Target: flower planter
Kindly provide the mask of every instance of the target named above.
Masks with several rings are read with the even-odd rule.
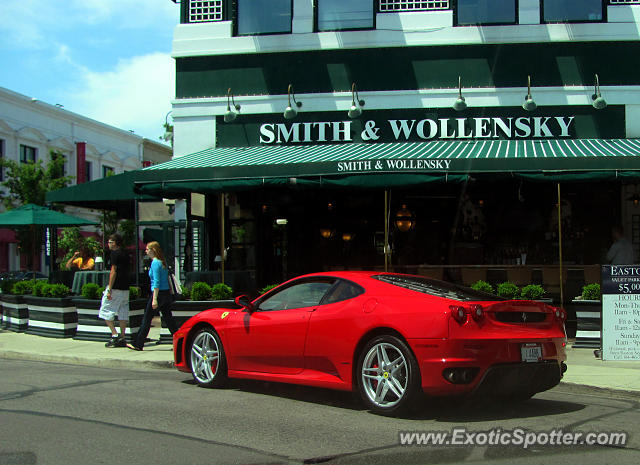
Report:
[[[56,338],[64,338],[73,337],[76,333],[78,318],[75,306],[70,297],[56,298],[31,296],[27,295],[23,297],[27,305],[29,318],[26,333],[42,336]]]
[[[573,300],[572,303],[576,309],[576,318],[577,322],[576,331],[576,339],[572,347],[577,348],[592,348],[596,349],[601,347],[601,331],[602,309],[602,304],[600,300]]]
[[[3,328],[15,332],[23,332],[27,330],[29,317],[28,308],[26,303],[21,295],[2,294],[0,298],[2,302],[3,312]]]
[[[239,309],[234,300],[202,301],[191,301],[183,300],[181,301],[174,301],[171,306],[172,313],[178,327],[181,327],[188,319],[202,311],[214,308],[220,308]],[[160,332],[160,336],[159,343],[166,343],[171,344],[173,340],[171,335],[163,319],[162,321],[162,328]]]
[[[104,320],[98,318],[101,300],[86,299],[79,297],[74,297],[72,300],[76,306],[78,317],[78,327],[74,339],[80,340],[99,341],[108,341],[111,337],[111,332]],[[141,323],[144,311],[145,299],[136,299],[130,301],[129,322],[125,333],[131,340],[131,335],[137,333]],[[116,317],[115,325],[119,332],[119,324]]]

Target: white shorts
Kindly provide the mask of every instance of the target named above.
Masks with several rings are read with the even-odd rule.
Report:
[[[129,317],[129,290],[112,289],[111,294],[111,299],[107,299],[107,291],[105,290],[102,297],[101,305],[98,316],[101,319],[113,321],[117,315],[119,321],[128,321]]]

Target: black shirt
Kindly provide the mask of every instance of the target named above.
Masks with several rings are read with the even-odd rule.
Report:
[[[116,266],[116,277],[113,285],[113,289],[124,290],[129,290],[130,283],[129,276],[129,257],[125,250],[119,249],[111,250],[111,260],[110,258],[111,266]]]

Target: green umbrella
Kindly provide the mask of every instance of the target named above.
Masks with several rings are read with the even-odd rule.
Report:
[[[33,237],[33,243],[36,244],[36,226],[51,226],[55,227],[62,226],[91,225],[96,225],[97,223],[83,218],[77,217],[49,209],[45,207],[33,204],[27,204],[0,214],[0,227],[30,227]],[[35,264],[36,251],[34,246],[33,255],[33,264]]]
[[[49,209],[45,207],[32,204],[27,204],[0,214],[0,227],[15,227],[36,225],[45,226],[64,226],[87,225],[96,225],[97,223],[83,218],[77,217]]]

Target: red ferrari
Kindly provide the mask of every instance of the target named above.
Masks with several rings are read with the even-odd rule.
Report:
[[[180,371],[191,372],[198,385],[218,388],[230,377],[299,384],[344,390],[357,390],[369,409],[379,414],[392,415],[408,409],[419,395],[488,395],[513,400],[525,400],[558,384],[565,370],[565,311],[536,301],[506,300],[462,286],[420,276],[375,272],[346,271],[305,275],[286,282],[251,302],[244,296],[236,298],[239,309],[212,308],[191,318],[173,335],[175,365]]]

